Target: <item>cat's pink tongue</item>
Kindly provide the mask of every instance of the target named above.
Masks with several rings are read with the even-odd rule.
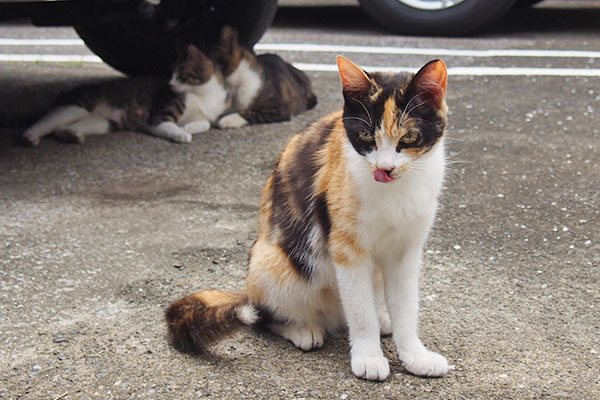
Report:
[[[386,183],[394,180],[394,178],[389,175],[389,171],[381,169],[376,169],[374,175],[374,179],[378,182]]]

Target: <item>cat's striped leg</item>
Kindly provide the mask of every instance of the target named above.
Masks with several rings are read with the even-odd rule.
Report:
[[[187,132],[182,128],[173,122],[169,121],[164,121],[154,126],[150,127],[149,132],[158,137],[164,138],[175,142],[182,143],[187,143],[191,142],[192,138],[191,134]]]
[[[382,351],[380,343],[380,329],[377,314],[376,301],[373,289],[373,266],[370,260],[363,259],[348,265],[339,265],[335,267],[340,296],[349,331],[351,350],[351,365],[354,375],[367,380],[382,381],[389,376],[389,364]]]
[[[392,322],[393,338],[396,344],[399,358],[410,373],[419,376],[437,377],[445,375],[448,371],[448,364],[446,359],[441,355],[427,349],[418,337],[418,310],[419,306],[418,295],[418,280],[422,248],[413,244],[412,248],[407,249],[401,257],[400,264],[391,262],[382,269],[384,278],[386,298],[390,313]]]
[[[90,115],[90,113],[85,108],[73,105],[59,107],[53,110],[25,131],[22,137],[24,141],[33,146],[38,145],[41,138],[50,134],[60,128],[73,123]]]
[[[86,135],[95,135],[109,133],[110,131],[110,121],[103,117],[98,115],[90,115],[78,121],[58,129],[54,133],[57,137],[63,140],[76,143],[80,143],[84,141]]]

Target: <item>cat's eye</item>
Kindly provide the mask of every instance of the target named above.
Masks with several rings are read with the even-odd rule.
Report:
[[[373,135],[369,132],[365,131],[360,131],[358,137],[360,140],[366,143],[370,143],[374,141],[375,139]]]
[[[414,144],[418,140],[420,136],[418,132],[412,130],[407,132],[403,137],[402,135],[401,141],[405,144]]]

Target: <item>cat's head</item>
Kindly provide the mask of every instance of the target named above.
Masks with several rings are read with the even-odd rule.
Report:
[[[229,26],[224,26],[221,31],[219,42],[215,48],[215,58],[225,77],[229,76],[235,72],[243,61],[245,60],[252,64],[253,64],[256,57],[252,51],[240,44],[238,34],[236,30]]]
[[[209,81],[212,77],[217,76],[219,72],[212,60],[207,56],[193,44],[188,44],[184,53],[175,66],[172,78],[170,84],[175,91],[180,92],[185,92],[195,87],[201,86]]]
[[[418,160],[426,155],[442,139],[447,119],[447,106],[445,101],[447,78],[447,70],[443,61],[435,60],[428,63],[415,74],[403,73],[368,73],[344,57],[338,56],[338,67],[342,83],[344,99],[343,121],[347,136],[355,151],[365,158],[374,177],[379,182],[391,182],[414,169],[418,169]]]

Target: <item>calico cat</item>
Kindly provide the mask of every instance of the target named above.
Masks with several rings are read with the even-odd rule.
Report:
[[[117,130],[129,130],[144,131],[153,135],[177,142],[190,142],[192,134],[203,132],[209,129],[211,124],[224,112],[228,104],[228,95],[224,86],[224,79],[216,64],[194,45],[188,45],[184,57],[176,64],[172,79],[156,77],[137,77],[104,84],[87,85],[75,89],[60,97],[54,105],[52,111],[24,132],[23,139],[28,143],[35,146],[43,136],[53,133],[60,138],[78,143],[82,142],[87,135],[102,134]]]
[[[338,63],[345,103],[342,111],[326,116],[292,138],[278,160],[262,193],[258,237],[251,250],[245,290],[240,292],[217,290],[201,291],[171,303],[165,313],[171,344],[181,351],[200,352],[208,345],[244,324],[265,326],[306,351],[323,346],[325,333],[347,326],[351,347],[351,369],[358,378],[382,381],[389,375],[389,366],[380,346],[380,335],[393,334],[399,358],[409,372],[419,376],[444,376],[448,371],[448,363],[443,356],[427,349],[418,337],[418,281],[422,251],[436,212],[444,174],[444,132],[447,120],[446,90],[447,70],[442,60],[431,61],[415,73],[368,73],[340,55]]]
[[[232,96],[232,104],[228,114],[219,119],[218,126],[222,128],[233,128],[251,124],[278,122],[289,120],[294,116],[314,107],[317,102],[316,96],[312,93],[310,80],[303,72],[295,68],[275,54],[267,54],[257,55],[250,49],[244,47],[239,44],[237,32],[233,28],[226,26],[222,29],[219,42],[215,50],[215,58],[219,63],[223,72],[228,89]]]

